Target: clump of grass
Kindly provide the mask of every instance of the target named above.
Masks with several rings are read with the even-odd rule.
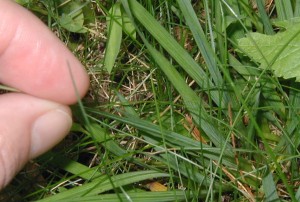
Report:
[[[254,31],[270,35],[277,34],[271,22],[277,19],[284,20],[299,16],[299,4],[293,1],[266,1],[264,6],[262,1],[249,2],[245,0],[237,1],[194,1],[151,1],[121,0],[119,16],[114,16],[109,10],[116,4],[112,1],[96,1],[86,5],[93,16],[93,23],[83,24],[86,33],[74,33],[59,24],[60,15],[55,4],[45,3],[36,7],[34,1],[25,5],[38,11],[38,15],[47,20],[49,25],[74,52],[85,65],[91,77],[91,89],[88,95],[79,105],[73,106],[75,121],[70,135],[57,148],[29,164],[29,172],[23,171],[8,188],[25,200],[54,201],[200,201],[300,201],[299,178],[299,120],[298,106],[300,102],[298,85],[293,79],[285,80],[275,77],[269,69],[260,69],[258,64],[241,52],[237,42],[249,32]],[[106,16],[110,16],[110,22],[117,22],[123,29],[120,48],[114,48],[116,57],[110,73],[105,70],[104,61],[110,59],[105,53],[111,43],[104,44],[112,34],[106,26],[107,20]],[[121,20],[125,16],[129,20],[136,33],[136,37],[126,32]],[[23,189],[26,183],[35,184],[29,189]]]

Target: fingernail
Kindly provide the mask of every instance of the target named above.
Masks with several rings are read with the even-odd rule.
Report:
[[[65,107],[63,107],[56,109],[52,110],[44,114],[37,118],[32,127],[31,140],[31,147],[30,158],[34,158],[40,155],[48,150],[54,146],[58,143],[63,139],[70,129],[72,124],[72,119],[67,111],[69,110]]]

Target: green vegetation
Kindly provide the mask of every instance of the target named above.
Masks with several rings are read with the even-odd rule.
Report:
[[[42,19],[68,46],[86,67],[91,79],[91,88],[87,96],[73,108],[75,122],[69,136],[56,148],[32,162],[20,173],[2,195],[15,196],[16,200],[33,201],[167,201],[300,201],[300,175],[299,171],[300,121],[300,90],[299,85],[300,69],[299,64],[300,0],[255,1],[239,0],[205,0],[201,1],[175,0],[141,1],[137,0],[103,1],[55,1],[19,0],[20,4],[29,9]]]

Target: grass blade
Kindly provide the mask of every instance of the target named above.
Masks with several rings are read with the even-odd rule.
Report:
[[[162,142],[162,136],[164,136],[167,143],[170,147],[183,148],[187,149],[189,148],[199,150],[203,150],[203,152],[207,151],[208,153],[213,154],[215,153],[216,157],[219,157],[220,153],[220,148],[215,148],[205,144],[203,144],[200,142],[184,136],[175,132],[166,130],[160,130],[162,129],[158,126],[148,121],[143,120],[139,119],[136,119],[136,117],[129,118],[116,116],[105,112],[100,111],[88,110],[92,113],[106,117],[124,123],[128,124],[148,134],[159,141]],[[233,153],[231,149],[225,149],[224,154],[224,156],[233,157]],[[208,156],[209,159],[212,156]],[[231,167],[234,164],[230,164]]]
[[[262,0],[256,0],[256,2],[260,16],[260,18],[264,26],[264,32],[269,35],[271,35],[275,34],[275,33],[271,24],[268,16],[266,12],[264,4]]]
[[[43,202],[64,200],[69,199],[69,200],[79,198],[82,196],[88,196],[97,195],[106,191],[108,191],[114,188],[121,187],[130,184],[138,182],[143,180],[162,177],[167,177],[170,175],[165,173],[160,173],[156,171],[137,171],[139,172],[134,172],[116,175],[117,176],[107,177],[105,179],[105,176],[98,180],[82,185],[82,186],[71,189],[41,200],[39,200],[39,202]]]
[[[161,54],[150,45],[141,32],[140,35],[148,49],[155,61],[161,68],[167,76],[179,93],[183,98],[188,110],[192,113],[193,119],[194,117],[196,123],[203,129],[210,138],[213,143],[219,146],[221,145],[230,149],[230,145],[225,141],[225,139],[217,129],[213,122],[203,108],[204,103],[200,103],[201,101],[198,97],[187,85],[181,76],[169,62],[168,60],[164,58]],[[213,85],[208,78],[204,72],[190,56],[169,34],[141,5],[134,0],[131,0],[130,3],[132,14],[134,14],[142,23],[154,37],[162,43],[167,41],[166,47],[171,54],[177,55],[177,53],[180,58],[183,53],[188,58],[181,58],[178,62],[180,61],[185,63],[185,65],[190,62],[197,66],[194,68],[199,68],[199,71],[203,73],[202,76],[208,82]],[[173,48],[169,49],[167,43],[173,43]],[[194,70],[189,66],[185,67],[186,71]],[[125,11],[126,10],[127,2],[124,2]],[[216,94],[216,92],[210,92],[215,94],[219,99],[219,94]],[[132,16],[130,11],[127,12],[128,16]],[[155,32],[151,31],[152,29],[156,29]],[[204,85],[205,81],[200,81]],[[195,74],[199,74],[199,72],[195,72]],[[220,101],[215,100],[220,104]],[[192,73],[191,77],[194,75]]]
[[[198,84],[200,86],[206,91],[210,89],[210,93],[213,100],[218,106],[222,101],[221,106],[225,106],[225,104],[220,97],[219,92],[212,90],[216,87],[210,80],[205,72],[196,62],[184,48],[178,44],[178,43],[161,25],[144,7],[135,0],[130,0],[130,5],[131,11],[134,16],[147,30],[159,43],[176,61]]]
[[[275,0],[276,10],[277,10],[278,20],[287,20],[293,18],[293,10],[292,6],[291,1],[285,0]]]
[[[220,88],[223,84],[223,79],[218,68],[216,60],[215,55],[212,48],[211,48],[203,31],[200,24],[195,12],[189,0],[177,0],[177,2],[183,15],[184,15],[186,22],[191,31],[196,42],[205,61],[207,65],[209,71],[212,76],[214,83]]]
[[[68,172],[87,180],[91,180],[104,175],[97,171],[97,168],[91,168],[68,158],[59,154],[57,154],[53,152],[49,152],[39,158],[44,159],[46,159],[50,162],[46,162],[56,167],[58,167]]]
[[[262,182],[265,195],[265,201],[267,202],[271,202],[280,201],[278,196],[277,193],[275,184],[273,178],[271,171],[267,176],[262,179]]]
[[[294,15],[294,17],[299,17],[300,15],[300,0],[295,0]]]
[[[299,200],[300,202],[300,187],[299,187],[296,193],[296,196],[295,196],[298,202]]]
[[[128,197],[129,197],[131,201],[138,202],[165,202],[180,201],[184,201],[188,199],[187,193],[185,191],[179,190],[171,190],[173,191],[159,192],[146,192],[142,191],[138,192],[130,192],[126,194],[128,195],[120,194],[105,194],[97,196],[93,196],[83,197],[72,199],[64,199],[63,202],[74,202],[91,201],[95,201],[95,202],[99,201],[112,202],[120,201],[128,201]],[[199,195],[200,197],[204,197],[206,193],[204,192],[206,191],[201,191]]]
[[[206,112],[202,105],[204,105],[195,93],[195,92],[191,90],[180,75],[175,69],[168,61],[166,58],[165,58],[148,43],[145,43],[150,53],[156,62],[166,74],[171,82],[178,91],[183,98],[188,109],[191,113],[195,121],[205,132],[209,137],[212,142],[217,146],[221,146],[222,145],[226,147],[230,148],[229,144],[225,140],[225,139],[217,129],[217,127]]]
[[[115,61],[120,50],[121,43],[122,39],[122,21],[120,3],[116,3],[111,9],[109,12],[109,17],[108,15],[107,20],[109,27],[108,35],[107,38],[108,38],[104,59],[104,66],[110,74],[112,70],[115,63]]]

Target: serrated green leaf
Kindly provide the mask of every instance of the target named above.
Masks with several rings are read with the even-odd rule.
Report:
[[[287,79],[296,77],[296,81],[300,81],[300,54],[298,54],[300,49],[300,23],[298,23],[293,26],[288,26],[287,31],[280,32],[275,35],[266,35],[258,33],[251,33],[245,38],[240,39],[238,42],[240,49],[248,55],[256,62],[260,63],[260,67],[264,69],[269,68],[274,71],[275,76],[280,77]]]

